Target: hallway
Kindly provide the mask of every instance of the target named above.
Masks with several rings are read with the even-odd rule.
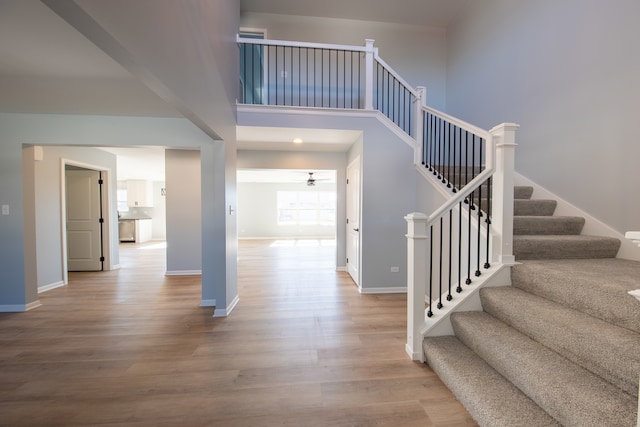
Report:
[[[121,246],[121,270],[101,273],[71,273],[69,286],[40,294],[42,307],[26,313],[0,314],[0,425],[88,425],[351,426],[475,426],[462,407],[427,366],[410,361],[404,352],[406,295],[360,295],[347,273],[333,271],[334,249],[332,240],[267,241],[239,241],[239,282],[240,302],[229,318],[212,318],[212,308],[201,308],[199,276],[164,277],[164,247],[155,243]]]

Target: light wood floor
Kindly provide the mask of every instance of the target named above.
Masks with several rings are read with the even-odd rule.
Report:
[[[455,398],[426,365],[410,361],[405,353],[405,295],[360,295],[347,274],[334,271],[334,248],[331,241],[241,241],[239,251],[239,304],[229,318],[212,318],[212,308],[200,308],[200,285],[198,277],[164,277],[164,248],[159,244],[123,245],[121,252],[122,270],[100,273],[70,273],[70,285],[41,294],[42,307],[26,313],[0,314],[0,426],[100,425],[174,426],[471,426],[476,425]]]

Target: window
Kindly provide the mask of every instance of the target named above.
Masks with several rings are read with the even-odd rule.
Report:
[[[120,212],[128,212],[129,210],[127,193],[127,189],[117,189],[117,210]]]
[[[336,224],[336,193],[325,191],[277,191],[278,225],[326,225],[328,226]]]

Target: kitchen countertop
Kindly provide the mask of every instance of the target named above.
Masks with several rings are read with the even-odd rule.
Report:
[[[123,215],[119,217],[119,220],[150,220],[153,218],[146,216],[139,216],[141,215],[133,216]]]

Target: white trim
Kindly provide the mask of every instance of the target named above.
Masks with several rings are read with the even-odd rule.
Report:
[[[36,308],[42,305],[39,300],[26,304],[6,305],[0,305],[0,312],[9,313],[25,312]]]
[[[358,289],[361,294],[407,294],[407,286],[404,287],[385,287],[365,288],[359,287]]]
[[[225,317],[229,316],[232,311],[236,306],[239,302],[239,297],[236,295],[235,297],[228,306],[224,309],[219,309],[216,307],[214,311],[213,317]]]
[[[342,266],[340,267],[336,267],[336,270],[334,271],[341,272],[347,272],[347,268],[346,266]]]
[[[181,276],[198,275],[202,275],[202,270],[174,270],[170,271],[168,269],[165,273],[165,276]]]
[[[548,199],[556,199],[557,205],[554,216],[579,216],[585,218],[585,223],[581,234],[586,235],[594,235],[617,238],[621,241],[620,248],[616,256],[618,258],[640,261],[640,248],[631,241],[626,239],[623,234],[577,207],[522,175],[516,172],[514,175],[514,181],[515,185],[530,186],[534,188],[533,196],[537,198]]]
[[[336,237],[324,236],[283,236],[261,237],[252,237],[248,236],[238,237],[238,240],[336,240]]]
[[[372,118],[376,118],[398,137],[414,149],[418,146],[418,142],[399,127],[379,110],[349,109],[340,109],[332,108],[279,106],[265,105],[237,104],[237,113],[244,113],[249,114],[253,113],[268,114],[297,115],[326,116],[331,117]],[[242,126],[242,123],[237,124]]]
[[[203,299],[202,301],[201,299],[200,307],[215,307],[216,305],[216,299]]]
[[[53,289],[61,287],[66,286],[66,283],[63,281],[59,281],[54,283],[53,283],[39,287],[38,288],[38,293],[42,293]]]
[[[274,40],[260,39],[244,38],[237,34],[236,39],[236,43],[255,44],[270,46],[280,46],[302,48],[310,48],[325,49],[340,50],[362,52],[366,52],[366,47],[362,46],[356,46],[332,44],[316,43],[292,41]]]

